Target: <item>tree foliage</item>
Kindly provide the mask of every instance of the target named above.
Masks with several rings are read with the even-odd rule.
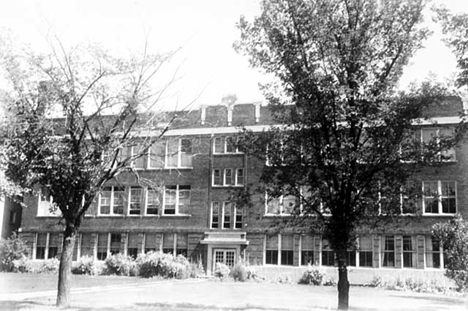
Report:
[[[14,182],[31,195],[46,191],[53,197],[54,207],[59,209],[64,221],[64,241],[59,278],[59,290],[57,304],[63,306],[68,304],[68,283],[75,237],[85,214],[104,185],[124,171],[130,170],[138,177],[137,172],[132,169],[132,163],[145,154],[149,147],[161,137],[170,125],[171,120],[162,127],[158,126],[162,113],[155,109],[159,99],[170,85],[172,80],[157,84],[162,88],[156,89],[154,81],[165,64],[170,60],[172,53],[164,55],[152,55],[147,53],[146,48],[140,53],[127,58],[116,58],[98,46],[80,46],[67,50],[58,40],[51,43],[51,53],[40,54],[25,48],[15,50],[4,38],[1,63],[11,90],[3,96],[8,117],[2,129],[3,164],[7,179]]]
[[[444,251],[445,259],[446,276],[454,280],[460,291],[466,291],[468,288],[468,222],[462,218],[463,217],[459,214],[448,222],[441,222],[434,225],[432,229],[434,236],[442,243]]]
[[[348,308],[348,285],[346,267],[346,251],[354,245],[358,228],[402,214],[401,197],[415,198],[419,189],[407,183],[409,177],[421,164],[434,165],[444,160],[443,150],[452,146],[455,141],[451,135],[423,144],[415,138],[412,126],[423,117],[428,104],[437,106],[446,94],[444,87],[425,83],[406,92],[399,92],[396,88],[404,67],[429,34],[428,30],[422,27],[424,1],[322,0],[306,1],[274,0],[261,2],[262,14],[251,22],[242,17],[238,25],[242,37],[234,44],[237,51],[248,56],[251,65],[272,76],[272,82],[262,86],[275,120],[279,125],[259,136],[250,136],[244,143],[252,153],[259,156],[266,155],[266,164],[261,180],[269,197],[277,198],[291,196],[299,198],[291,208],[296,221],[306,221],[312,229],[322,233],[336,253],[339,271],[339,308]],[[415,201],[405,199],[405,212],[417,213]]]

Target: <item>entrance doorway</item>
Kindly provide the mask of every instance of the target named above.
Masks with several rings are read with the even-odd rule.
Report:
[[[236,250],[234,249],[214,249],[213,252],[214,257],[213,266],[213,271],[215,268],[216,263],[222,263],[229,267],[233,267],[235,264],[236,254]]]

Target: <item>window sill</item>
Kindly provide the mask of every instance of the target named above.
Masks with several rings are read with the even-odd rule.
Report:
[[[245,186],[243,185],[212,185],[213,188],[242,188]]]
[[[213,152],[213,155],[216,156],[231,155],[244,155],[244,153],[242,152],[233,152],[217,153]]]
[[[456,213],[423,213],[422,216],[425,217],[429,217],[433,216],[438,217],[452,217],[456,215]]]
[[[291,214],[282,213],[278,214],[264,214],[264,217],[272,218],[275,217],[293,217],[293,215]]]
[[[189,214],[164,214],[159,217],[163,218],[189,218],[193,215]]]

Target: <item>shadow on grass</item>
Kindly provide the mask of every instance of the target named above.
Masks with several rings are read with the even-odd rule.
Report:
[[[423,300],[436,302],[439,304],[450,304],[454,305],[458,304],[461,305],[465,304],[467,298],[461,297],[449,297],[440,295],[436,296],[422,296],[407,294],[409,295],[390,295],[391,297],[395,297],[407,299]]]
[[[16,311],[19,310],[47,310],[51,308],[50,304],[36,302],[34,301],[0,301],[0,310]]]

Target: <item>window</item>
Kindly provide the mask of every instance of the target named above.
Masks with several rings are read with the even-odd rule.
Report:
[[[237,147],[237,139],[234,137],[227,136],[225,137],[214,137],[213,142],[213,153],[217,154],[234,153],[240,153],[239,149]]]
[[[353,250],[348,250],[346,254],[346,265],[349,266],[356,266],[356,252]]]
[[[232,169],[225,169],[224,172],[224,184],[225,186],[229,186],[233,185],[233,173]]]
[[[241,229],[244,227],[243,222],[243,217],[244,219],[243,213],[243,209],[241,209],[237,207],[234,208],[235,216],[235,221],[234,228],[237,229]]]
[[[113,255],[120,253],[122,238],[121,239],[121,234],[117,234],[113,233],[109,236],[111,236],[110,245],[110,254]]]
[[[130,187],[130,192],[129,211],[129,215],[139,215],[142,213],[143,199],[143,189],[140,187]]]
[[[271,236],[267,236],[266,239],[266,251],[265,262],[266,264],[270,264],[277,265],[278,263],[278,235],[275,235]]]
[[[444,148],[443,143],[448,140],[450,140],[453,136],[453,129],[449,128],[442,128],[438,129],[430,128],[422,129],[422,135],[421,135],[423,146],[434,146],[434,144],[437,144],[437,147],[443,150],[438,154],[443,161],[455,161],[456,157],[454,148],[450,146],[449,148]]]
[[[211,229],[243,229],[243,210],[239,208],[232,202],[222,202],[215,201],[212,202],[211,217]]]
[[[415,243],[415,238],[411,236],[403,236],[403,267],[410,268],[416,267],[416,255],[415,250],[416,252]]]
[[[88,256],[94,258],[94,245],[92,235],[91,233],[82,233],[81,236],[81,248],[80,255],[83,256]]]
[[[172,139],[167,142],[166,163],[166,167],[171,168],[183,168],[192,167],[192,160],[193,156],[192,147],[192,140],[185,138],[179,138],[177,139]]]
[[[172,233],[165,233],[163,236],[163,253],[167,253],[174,254],[174,241],[175,243],[174,234]]]
[[[441,248],[440,241],[434,237],[426,237],[425,240],[425,247],[426,267],[429,268],[441,268]]]
[[[190,192],[191,187],[187,185],[178,185],[174,186],[166,186],[164,200],[163,215],[175,215],[180,214],[184,211],[186,211],[190,204]]]
[[[97,258],[99,260],[104,260],[107,258],[108,250],[108,233],[99,233],[98,236]]]
[[[212,213],[211,220],[211,227],[212,229],[216,229],[219,228],[219,220],[220,210],[220,206],[219,202],[212,202],[212,208],[211,215]]]
[[[48,253],[47,258],[49,259],[54,258],[58,258],[59,256],[59,251],[58,253],[60,241],[60,237],[58,233],[51,233],[49,234]]]
[[[148,152],[142,143],[139,143],[131,147],[131,155],[133,160],[131,166],[137,169],[142,169],[146,168],[147,157],[146,157]]]
[[[160,250],[158,242],[158,237],[156,234],[152,233],[147,233],[145,236],[145,244],[144,249],[145,253],[147,253],[151,251],[158,251]]]
[[[334,266],[335,264],[335,254],[333,250],[331,248],[330,243],[326,240],[322,240],[322,250],[321,254],[322,264],[324,266]]]
[[[291,235],[281,235],[281,265],[288,265],[292,266],[293,264],[294,251],[293,250],[293,236]]]
[[[176,236],[176,255],[182,255],[187,258],[188,252],[188,236],[187,234],[177,233]]]
[[[301,245],[301,265],[312,265],[315,263],[314,258],[314,238],[315,237],[306,235],[307,236],[302,236]]]
[[[138,255],[138,248],[139,238],[138,234],[134,233],[129,233],[128,236],[127,251],[127,255],[133,258],[134,259],[136,259]]]
[[[240,168],[239,168],[237,169],[236,170],[236,180],[235,184],[238,185],[243,185],[244,183],[244,169]]]
[[[382,260],[382,266],[387,267],[395,267],[395,245],[394,236],[384,236],[383,238],[384,242],[384,246]]]
[[[102,190],[99,196],[99,215],[123,215],[124,206],[125,198],[125,190],[124,188],[112,186],[113,187],[107,187]]]
[[[420,210],[420,202],[421,198],[420,194],[421,185],[414,182],[408,182],[405,187],[402,187],[401,192],[401,210],[402,214],[413,214]]]
[[[456,208],[456,181],[424,181],[423,184],[423,210],[425,214],[455,214],[457,209]]]
[[[440,153],[442,160],[447,161],[456,161],[456,158],[455,149],[452,147],[448,148],[444,148]],[[440,128],[438,133],[439,137],[439,142],[443,141],[445,139],[449,139],[453,138],[454,134],[454,132],[452,128]]]
[[[165,146],[166,142],[157,141],[159,142],[154,143],[149,149],[149,168],[164,168],[165,158],[165,151],[166,147]]]
[[[161,194],[158,190],[150,188],[148,188],[147,191],[147,200],[146,211],[146,215],[158,215],[161,207]]]
[[[447,213],[452,214],[456,213],[456,185],[454,181],[442,181],[440,182],[441,186],[441,197],[442,213]]]
[[[225,229],[230,229],[232,225],[232,206],[231,202],[224,202],[223,205],[223,224],[222,228]]]
[[[37,234],[36,247],[36,259],[46,259],[46,255],[47,239],[47,233],[39,233]]]
[[[297,204],[297,199],[295,196],[289,195],[285,195],[287,196],[281,195],[280,197],[276,198],[268,198],[268,194],[267,193],[266,203],[267,201],[266,208],[266,214],[285,214],[287,215],[292,214]]]
[[[57,217],[61,215],[61,213],[57,206],[53,203],[53,198],[50,192],[47,188],[41,188],[39,197],[38,208],[38,212],[37,216],[53,217]]]
[[[362,267],[372,267],[373,265],[373,261],[372,242],[372,238],[370,237],[360,237],[359,240],[359,266]]]
[[[244,182],[244,168],[238,168],[234,169],[232,168],[228,168],[224,169],[213,169],[212,174],[212,186],[243,186]]]
[[[214,169],[213,172],[213,186],[221,186],[223,185],[222,178],[221,170],[219,169]]]

